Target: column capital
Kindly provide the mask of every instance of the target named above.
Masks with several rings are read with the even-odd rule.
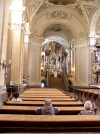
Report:
[[[35,42],[38,43],[42,43],[44,41],[44,37],[41,37],[30,35],[30,40]]]

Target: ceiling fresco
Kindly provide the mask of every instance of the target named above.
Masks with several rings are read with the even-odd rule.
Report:
[[[64,5],[73,4],[77,1],[75,0],[48,0],[49,2],[54,4],[57,5]]]

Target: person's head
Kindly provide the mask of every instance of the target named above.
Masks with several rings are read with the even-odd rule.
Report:
[[[44,105],[41,110],[41,114],[44,115],[55,115],[54,109],[52,105],[52,103],[50,99],[46,99]]]
[[[46,99],[45,102],[44,107],[46,107],[48,109],[52,107],[52,103],[50,99]]]
[[[20,92],[16,91],[13,93],[13,97],[18,98],[19,97],[19,93]]]
[[[86,101],[84,104],[85,109],[87,110],[91,110],[92,108],[92,103],[90,101]]]

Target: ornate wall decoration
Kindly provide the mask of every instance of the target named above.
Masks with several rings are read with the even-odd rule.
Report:
[[[42,10],[48,8],[48,5],[44,3],[39,9],[37,13],[38,13]]]
[[[67,13],[63,11],[60,11],[56,10],[58,11],[54,11],[51,13],[47,13],[47,18],[50,19],[68,19],[69,21],[70,17],[70,14],[67,14]]]
[[[87,15],[90,20],[92,15],[96,10],[96,7],[91,5],[92,6],[88,5],[83,5],[84,8]]]
[[[41,3],[39,2],[34,2],[30,4],[29,4],[26,9],[24,13],[23,14],[23,20],[27,21],[26,22],[26,23],[32,20],[33,17],[37,11],[40,6]]]

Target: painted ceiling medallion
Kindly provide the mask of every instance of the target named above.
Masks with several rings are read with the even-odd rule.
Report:
[[[50,29],[50,30],[55,32],[59,32],[63,30],[58,26],[55,26]]]
[[[49,2],[54,4],[57,5],[64,5],[73,4],[77,1],[75,0],[48,0]]]

